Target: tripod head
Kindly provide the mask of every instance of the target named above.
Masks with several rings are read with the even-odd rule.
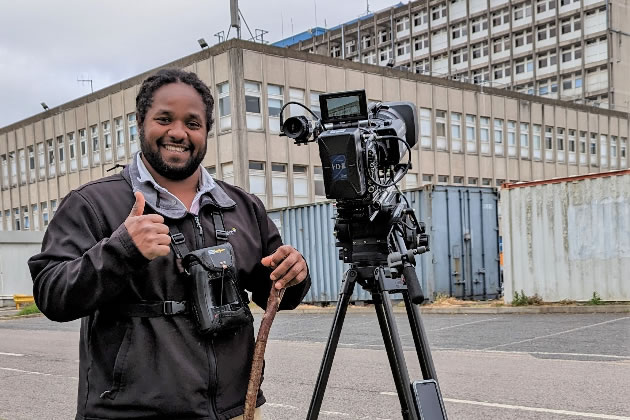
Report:
[[[339,257],[342,261],[349,263],[355,268],[375,267],[387,266],[387,272],[392,279],[401,279],[397,290],[396,286],[391,287],[388,291],[400,291],[408,289],[412,302],[418,304],[424,302],[424,295],[415,271],[415,256],[429,251],[429,236],[426,232],[424,223],[418,221],[406,198],[393,184],[383,192],[374,203],[371,208],[353,200],[337,200],[337,218],[335,227],[336,245],[340,248]],[[372,285],[360,283],[366,290]]]

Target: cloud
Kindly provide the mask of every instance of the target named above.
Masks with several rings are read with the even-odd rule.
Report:
[[[0,1],[0,128],[42,112],[40,102],[44,101],[52,108],[89,93],[89,84],[77,82],[77,78],[90,78],[97,90],[200,50],[196,39],[203,38],[211,45],[217,42],[216,32],[228,32],[230,21],[229,2],[225,0],[161,0],[141,1],[111,0],[64,0],[55,2],[47,0]],[[331,0],[302,1],[282,0],[267,1],[253,0],[240,0],[240,8],[251,31],[257,28],[269,31],[265,39],[274,42],[315,26],[315,7],[318,25],[330,27],[355,18],[365,10],[363,1],[342,2]],[[372,1],[370,6],[374,10],[391,6],[396,1]],[[242,38],[249,38],[249,33],[243,23]],[[230,37],[236,34],[233,28]]]

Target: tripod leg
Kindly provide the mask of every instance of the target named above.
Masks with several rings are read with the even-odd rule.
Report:
[[[320,369],[307,416],[307,420],[316,420],[318,417],[330,372],[347,309],[350,298],[353,292],[357,276],[357,271],[353,269],[349,269],[344,276],[344,284],[336,310],[335,316]]]
[[[401,407],[402,416],[404,420],[418,420],[418,414],[416,410],[411,388],[409,376],[402,348],[394,318],[389,296],[385,296],[383,291],[384,285],[384,273],[382,268],[379,268],[375,288],[372,294],[384,342]]]
[[[403,292],[404,300],[414,342],[422,373],[424,379],[435,379],[437,382],[437,376],[435,367],[432,358],[427,337],[421,320],[419,307],[411,302],[410,296],[407,292]]]

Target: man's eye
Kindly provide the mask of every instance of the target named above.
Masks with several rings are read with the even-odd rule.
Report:
[[[188,126],[192,128],[200,128],[201,126],[198,122],[194,121],[190,121],[189,123],[188,121]]]
[[[155,119],[162,124],[166,124],[170,122],[170,119],[166,117],[159,117]]]

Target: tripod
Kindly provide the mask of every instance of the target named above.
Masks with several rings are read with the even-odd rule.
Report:
[[[420,287],[412,265],[407,264],[403,270],[404,282],[402,278],[395,279],[391,277],[389,268],[384,264],[361,266],[352,264],[350,269],[344,274],[343,286],[314,391],[307,416],[307,420],[316,420],[318,416],[350,299],[357,281],[365,289],[371,292],[385,346],[401,407],[403,420],[447,420],[437,385],[437,377],[423,325],[421,321],[419,307],[412,302],[423,301],[422,292],[415,289]],[[418,391],[421,387],[414,388],[411,384],[389,297],[386,293],[401,292],[403,297],[423,377],[435,384],[429,395]],[[397,236],[398,245],[404,249],[405,245],[401,237]]]

